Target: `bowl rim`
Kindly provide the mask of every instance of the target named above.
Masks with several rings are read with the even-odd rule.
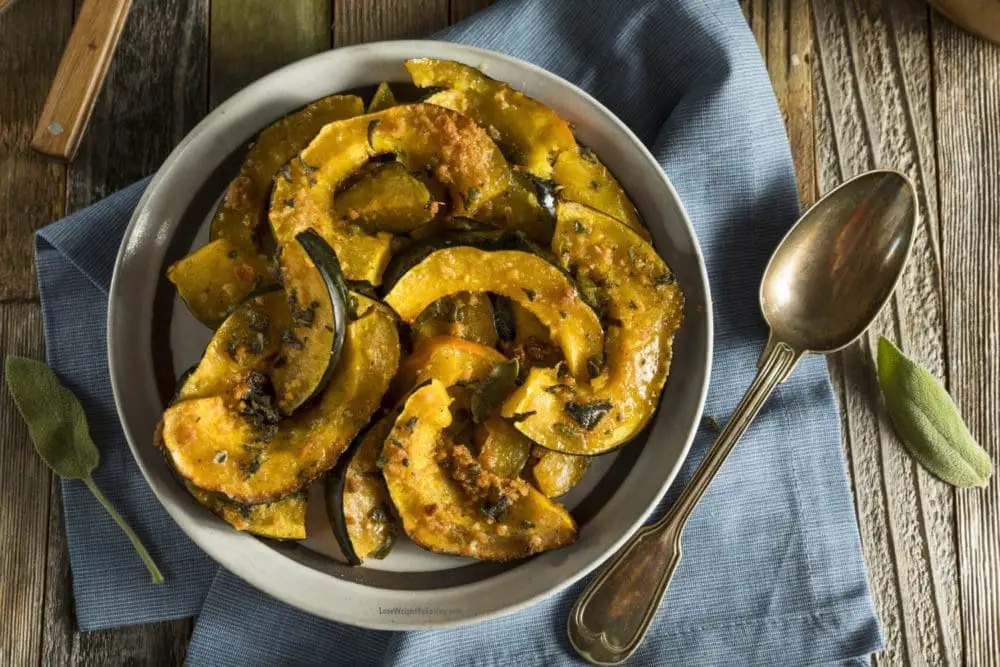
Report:
[[[703,254],[691,221],[672,183],[644,144],[620,119],[595,98],[571,82],[529,62],[492,50],[456,43],[431,40],[387,40],[338,48],[314,55],[285,66],[249,84],[206,115],[173,150],[154,175],[132,215],[117,254],[109,294],[107,326],[108,364],[116,411],[131,452],[147,483],[167,512],[189,538],[218,563],[254,587],[294,607],[334,621],[378,630],[413,630],[462,626],[507,615],[528,607],[564,590],[594,570],[615,552],[644,524],[663,498],[687,458],[704,409],[712,366],[714,329],[711,292]],[[487,611],[450,617],[446,614],[406,616],[358,620],[329,605],[318,604],[290,593],[284,577],[267,580],[265,571],[253,558],[228,558],[220,542],[232,542],[238,536],[259,544],[257,538],[228,529],[231,539],[216,540],[200,519],[191,515],[154,474],[126,417],[125,390],[120,373],[116,324],[122,317],[116,296],[121,288],[123,267],[134,250],[130,242],[146,215],[146,210],[172,172],[207,129],[225,122],[226,115],[253,101],[273,83],[298,72],[305,72],[329,61],[347,60],[388,59],[384,52],[391,52],[393,61],[417,57],[437,57],[475,64],[476,60],[499,63],[538,78],[573,95],[614,127],[628,142],[635,157],[651,164],[673,204],[689,238],[704,301],[698,314],[705,320],[702,328],[703,362],[696,367],[699,385],[687,389],[696,393],[696,410],[692,410],[686,432],[671,437],[682,444],[678,456],[650,501],[612,543],[574,572],[567,574],[557,583]],[[340,593],[370,595],[373,589],[332,576],[268,549],[285,561],[284,567],[297,572],[303,579],[299,588],[322,585],[317,576],[336,581],[345,587]],[[433,599],[442,589],[473,596],[497,577],[493,575],[483,581],[440,589],[417,591],[389,591],[401,602],[420,606],[422,598],[431,597],[433,603],[447,603],[447,599]],[[368,589],[366,594],[352,587]]]

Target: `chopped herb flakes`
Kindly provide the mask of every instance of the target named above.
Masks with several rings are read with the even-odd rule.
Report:
[[[495,521],[500,522],[505,519],[511,504],[510,499],[505,495],[501,495],[495,503],[488,500],[484,502],[481,508],[482,512]]]
[[[566,403],[565,410],[574,421],[582,427],[589,431],[596,427],[613,406],[609,401],[598,401],[585,404],[572,401]]]

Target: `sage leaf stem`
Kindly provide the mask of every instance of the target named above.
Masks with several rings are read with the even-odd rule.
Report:
[[[82,480],[95,497],[118,525],[128,538],[149,571],[155,584],[162,584],[164,579],[158,567],[137,535],[99,489],[91,477],[87,476]]]

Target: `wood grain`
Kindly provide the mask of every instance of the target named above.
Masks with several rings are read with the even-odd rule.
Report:
[[[171,150],[207,111],[207,0],[162,0],[135,3],[75,162],[69,167],[66,206],[69,212],[88,205],[153,172]],[[181,664],[191,627],[190,621],[130,627],[92,633],[77,632],[72,616],[72,601],[64,534],[61,527],[58,496],[53,496],[48,545],[47,588],[42,655],[54,664],[104,665],[109,664]]]
[[[903,452],[880,407],[872,356],[873,342],[880,332],[900,342],[904,349],[942,379],[946,377],[942,267],[938,217],[928,10],[920,0],[875,0],[861,4],[848,0],[813,2],[816,42],[815,77],[817,93],[816,132],[819,191],[826,191],[848,177],[877,166],[894,167],[906,173],[918,189],[918,232],[910,262],[892,301],[866,338],[831,361],[831,375],[844,412],[845,437],[863,546],[877,610],[883,626],[885,650],[875,658],[882,664],[959,664],[963,656],[952,490],[919,467]]]
[[[493,0],[451,0],[450,7],[450,19],[451,23],[455,23],[493,4]]]
[[[86,0],[77,17],[37,125],[31,145],[33,149],[51,157],[71,161],[76,152],[111,62],[133,0]]]
[[[0,582],[0,654],[0,665],[38,664],[41,646],[42,605],[45,588],[45,553],[50,475],[44,464],[36,454],[24,424],[9,393],[5,388],[0,391],[0,459],[3,463],[0,482]],[[38,303],[25,301],[0,303],[0,349],[4,357],[13,354],[39,359],[45,358],[41,339],[41,318]]]
[[[801,203],[805,208],[816,199],[816,174],[814,145],[813,82],[811,67],[812,51],[812,29],[810,8],[808,1],[742,0],[741,4],[765,60],[777,100],[784,119],[792,151]]]
[[[30,138],[58,63],[60,52],[72,26],[72,0],[37,0],[14,5],[0,17],[0,81],[5,82],[0,88],[0,299],[22,298],[33,299],[37,294],[34,274],[32,235],[35,229],[62,215],[65,186],[65,166],[52,163],[29,149]]]
[[[449,24],[449,0],[338,0],[334,0],[334,47],[373,41],[426,37]]]
[[[210,37],[211,51],[210,55],[209,106],[213,108],[251,82],[286,64],[328,49],[331,44],[331,30],[332,14],[330,0],[305,0],[283,3],[280,11],[276,11],[273,0],[213,0],[211,4]]]
[[[741,0],[762,49],[789,132],[802,200],[807,203],[849,176],[875,166],[896,166],[919,187],[920,230],[913,258],[897,296],[876,327],[947,382],[974,433],[999,463],[1000,361],[997,357],[1000,275],[1000,51],[965,34],[915,0],[783,0]],[[11,83],[0,89],[0,339],[4,352],[42,353],[29,236],[35,228],[152,172],[203,113],[260,74],[329,45],[331,16],[335,44],[427,35],[486,6],[487,0],[305,0],[283,4],[281,15],[261,0],[167,0],[136,3],[66,188],[66,170],[29,153],[28,142],[71,25],[73,0],[35,0],[16,4],[0,18],[0,80]],[[863,546],[886,646],[874,659],[879,665],[995,664],[1000,637],[1000,487],[955,493],[905,457],[879,406],[870,337],[831,360],[831,374],[841,407],[845,446]],[[0,391],[0,530],[6,537],[0,557],[0,664],[181,664],[192,624],[183,621],[85,634],[76,632],[58,486],[23,453],[24,429]]]
[[[76,160],[69,170],[67,210],[71,212],[99,200],[155,171],[173,148],[207,111],[207,34],[208,0],[160,0],[135,3],[116,55]]]
[[[1000,132],[1000,46],[986,44],[936,16],[932,18],[934,51],[935,105],[937,115],[942,245],[946,272],[945,295],[950,391],[978,442],[991,454],[995,472],[986,490],[958,490],[956,502],[964,632],[967,664],[974,666],[996,665],[1000,657],[1000,481],[996,472],[1000,462],[1000,323]]]

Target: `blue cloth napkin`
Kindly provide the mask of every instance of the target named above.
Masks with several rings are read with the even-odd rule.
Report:
[[[507,0],[440,34],[439,38],[483,46],[524,58],[573,81],[605,103],[643,139],[674,183],[692,219],[706,257],[716,311],[715,361],[706,412],[725,419],[750,383],[766,332],[757,307],[756,288],[768,256],[799,210],[785,131],[759,53],[736,0]],[[565,617],[582,584],[515,615],[459,629],[400,633],[368,631],[328,622],[293,609],[253,589],[214,564],[181,533],[154,498],[132,460],[115,415],[104,351],[107,293],[117,247],[145,181],[40,231],[35,241],[48,361],[82,400],[103,459],[95,479],[150,548],[165,573],[167,584],[154,586],[126,540],[79,482],[65,482],[62,487],[79,628],[86,630],[199,615],[189,652],[190,664],[392,664],[571,664],[579,661],[565,639]],[[684,558],[649,635],[632,660],[638,665],[864,663],[881,640],[868,587],[840,442],[839,420],[823,360],[808,358],[773,396],[693,515],[685,534]],[[689,459],[660,512],[667,508],[715,436],[705,427],[698,434]]]

